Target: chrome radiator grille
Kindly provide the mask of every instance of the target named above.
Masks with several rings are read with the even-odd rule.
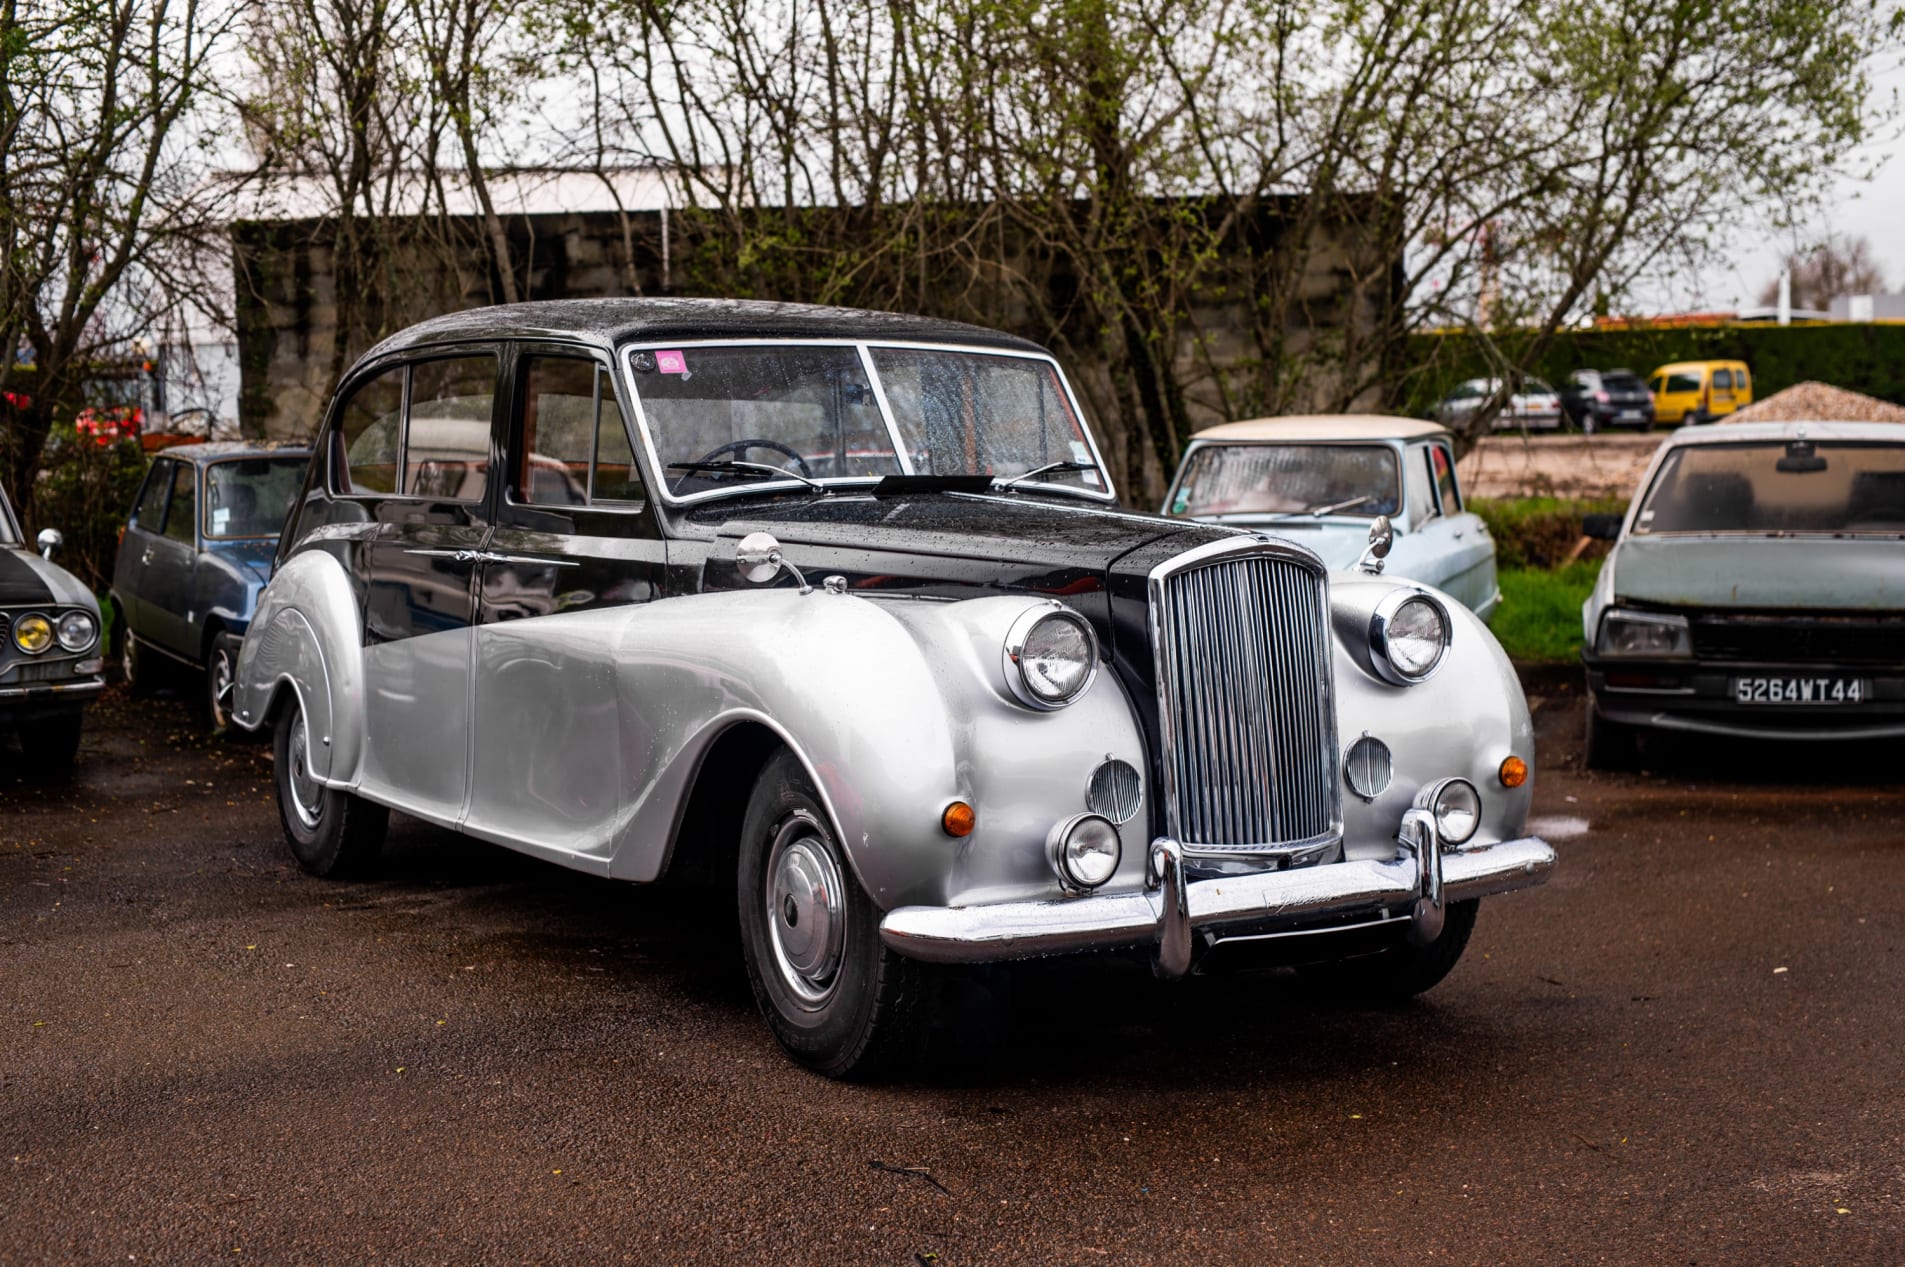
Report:
[[[1331,841],[1340,835],[1340,804],[1325,576],[1305,559],[1261,546],[1242,552],[1227,545],[1212,554],[1198,550],[1162,566],[1151,576],[1152,628],[1157,666],[1170,830],[1184,846],[1220,851],[1259,852]]]

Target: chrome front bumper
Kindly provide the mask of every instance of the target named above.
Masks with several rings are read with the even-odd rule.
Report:
[[[910,958],[937,963],[985,963],[1069,953],[1155,946],[1160,974],[1179,977],[1190,970],[1200,940],[1207,946],[1229,939],[1334,931],[1363,924],[1408,920],[1413,940],[1428,942],[1439,933],[1446,903],[1490,896],[1544,883],[1555,864],[1555,853],[1544,841],[1533,837],[1463,848],[1445,846],[1426,811],[1412,809],[1404,818],[1392,861],[1357,860],[1241,876],[1189,880],[1179,844],[1162,838],[1153,847],[1147,891],[963,907],[896,907],[882,919],[881,936],[887,947]]]

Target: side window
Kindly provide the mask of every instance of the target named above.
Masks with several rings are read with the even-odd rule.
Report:
[[[1414,446],[1408,454],[1405,463],[1406,494],[1412,523],[1420,525],[1434,519],[1440,513],[1435,498],[1433,475],[1426,446]]]
[[[165,525],[165,536],[189,544],[194,542],[196,522],[196,496],[194,472],[185,464],[174,464],[176,469]]]
[[[1733,375],[1731,369],[1720,369],[1713,372],[1712,379],[1712,385],[1713,389],[1730,391],[1733,386]]]
[[[1459,512],[1461,508],[1456,482],[1454,466],[1447,447],[1439,443],[1430,445],[1428,449],[1431,469],[1434,475],[1438,501],[1444,514],[1453,514]]]
[[[516,493],[528,504],[572,506],[594,503],[640,503],[646,497],[610,381],[594,360],[571,357],[536,356],[525,359],[522,440],[515,479]]]
[[[156,534],[162,529],[175,463],[163,460],[154,464],[145,482],[134,513],[134,520],[139,528]]]
[[[1749,391],[1751,386],[1748,370],[1742,366],[1734,370],[1734,379],[1736,390]]]
[[[357,385],[341,412],[333,458],[334,491],[349,494],[393,493],[397,491],[397,464],[400,445],[405,368],[396,365]]]
[[[403,492],[408,495],[442,500],[481,501],[486,494],[490,435],[498,362],[492,355],[425,360],[412,365],[407,430],[403,452]]]

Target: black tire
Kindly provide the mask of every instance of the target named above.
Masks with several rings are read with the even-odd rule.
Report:
[[[922,1056],[936,1009],[940,978],[930,967],[892,953],[879,938],[880,911],[859,886],[806,771],[791,754],[782,752],[767,762],[750,797],[739,844],[736,895],[748,979],[760,1009],[782,1047],[798,1062],[831,1078],[864,1079],[902,1070]]]
[[[141,646],[129,629],[122,613],[117,612],[112,637],[114,662],[129,694],[136,698],[149,696],[157,684],[154,657]]]
[[[20,735],[21,751],[21,769],[29,779],[40,782],[58,782],[70,778],[77,756],[83,729],[83,714],[78,711],[45,718],[28,726]]]
[[[388,809],[346,792],[325,787],[307,777],[298,777],[304,770],[304,748],[310,740],[299,702],[293,695],[280,710],[274,735],[274,774],[281,825],[290,851],[304,870],[319,877],[343,878],[367,874],[380,854],[387,829]]]
[[[205,662],[200,703],[201,716],[208,728],[217,733],[231,731],[231,691],[235,682],[235,671],[241,640],[221,631],[213,638]]]
[[[1591,695],[1587,702],[1585,741],[1585,762],[1589,769],[1608,771],[1621,771],[1634,769],[1638,759],[1637,731],[1633,727],[1606,719],[1600,715]]]
[[[1331,963],[1305,966],[1301,974],[1315,987],[1337,997],[1347,996],[1352,1001],[1396,1005],[1426,992],[1446,978],[1459,961],[1470,940],[1478,916],[1479,900],[1450,902],[1446,909],[1443,929],[1435,941],[1426,946],[1416,946],[1404,940],[1380,952]]]

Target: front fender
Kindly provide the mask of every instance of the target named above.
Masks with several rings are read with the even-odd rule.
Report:
[[[1395,772],[1388,788],[1371,802],[1343,790],[1346,857],[1384,859],[1394,854],[1396,826],[1423,785],[1454,774],[1470,779],[1481,795],[1483,814],[1474,839],[1478,843],[1515,839],[1523,835],[1532,799],[1535,766],[1532,721],[1518,676],[1500,644],[1479,618],[1451,597],[1425,586],[1351,573],[1332,577],[1332,616],[1336,645],[1334,664],[1340,745],[1344,751],[1365,733],[1382,740],[1391,750]],[[1412,686],[1393,686],[1378,678],[1370,667],[1368,620],[1378,601],[1400,588],[1424,592],[1441,599],[1451,622],[1450,648],[1429,680]],[[1501,786],[1500,765],[1510,754],[1523,758],[1530,773],[1519,789]]]
[[[1143,770],[1142,741],[1114,673],[1101,672],[1081,699],[1054,713],[1033,712],[1011,699],[1002,673],[1005,632],[1021,613],[1048,600],[993,596],[953,603],[880,599],[774,589],[688,596],[635,607],[546,619],[596,623],[614,661],[630,800],[613,844],[609,874],[639,881],[662,872],[685,798],[713,742],[732,725],[758,722],[776,731],[809,769],[862,885],[877,905],[944,904],[1058,892],[1042,848],[1054,822],[1082,811],[1091,771],[1111,753]],[[940,827],[942,811],[956,798],[978,807],[978,828],[964,840],[947,837]],[[1126,828],[1124,871],[1114,885],[1143,883],[1143,815]]]
[[[313,776],[333,786],[354,786],[361,766],[364,735],[364,698],[361,629],[349,576],[334,555],[312,549],[292,556],[264,589],[241,648],[235,676],[233,720],[250,731],[267,723],[276,694],[286,685],[296,692],[311,729],[311,763]]]

